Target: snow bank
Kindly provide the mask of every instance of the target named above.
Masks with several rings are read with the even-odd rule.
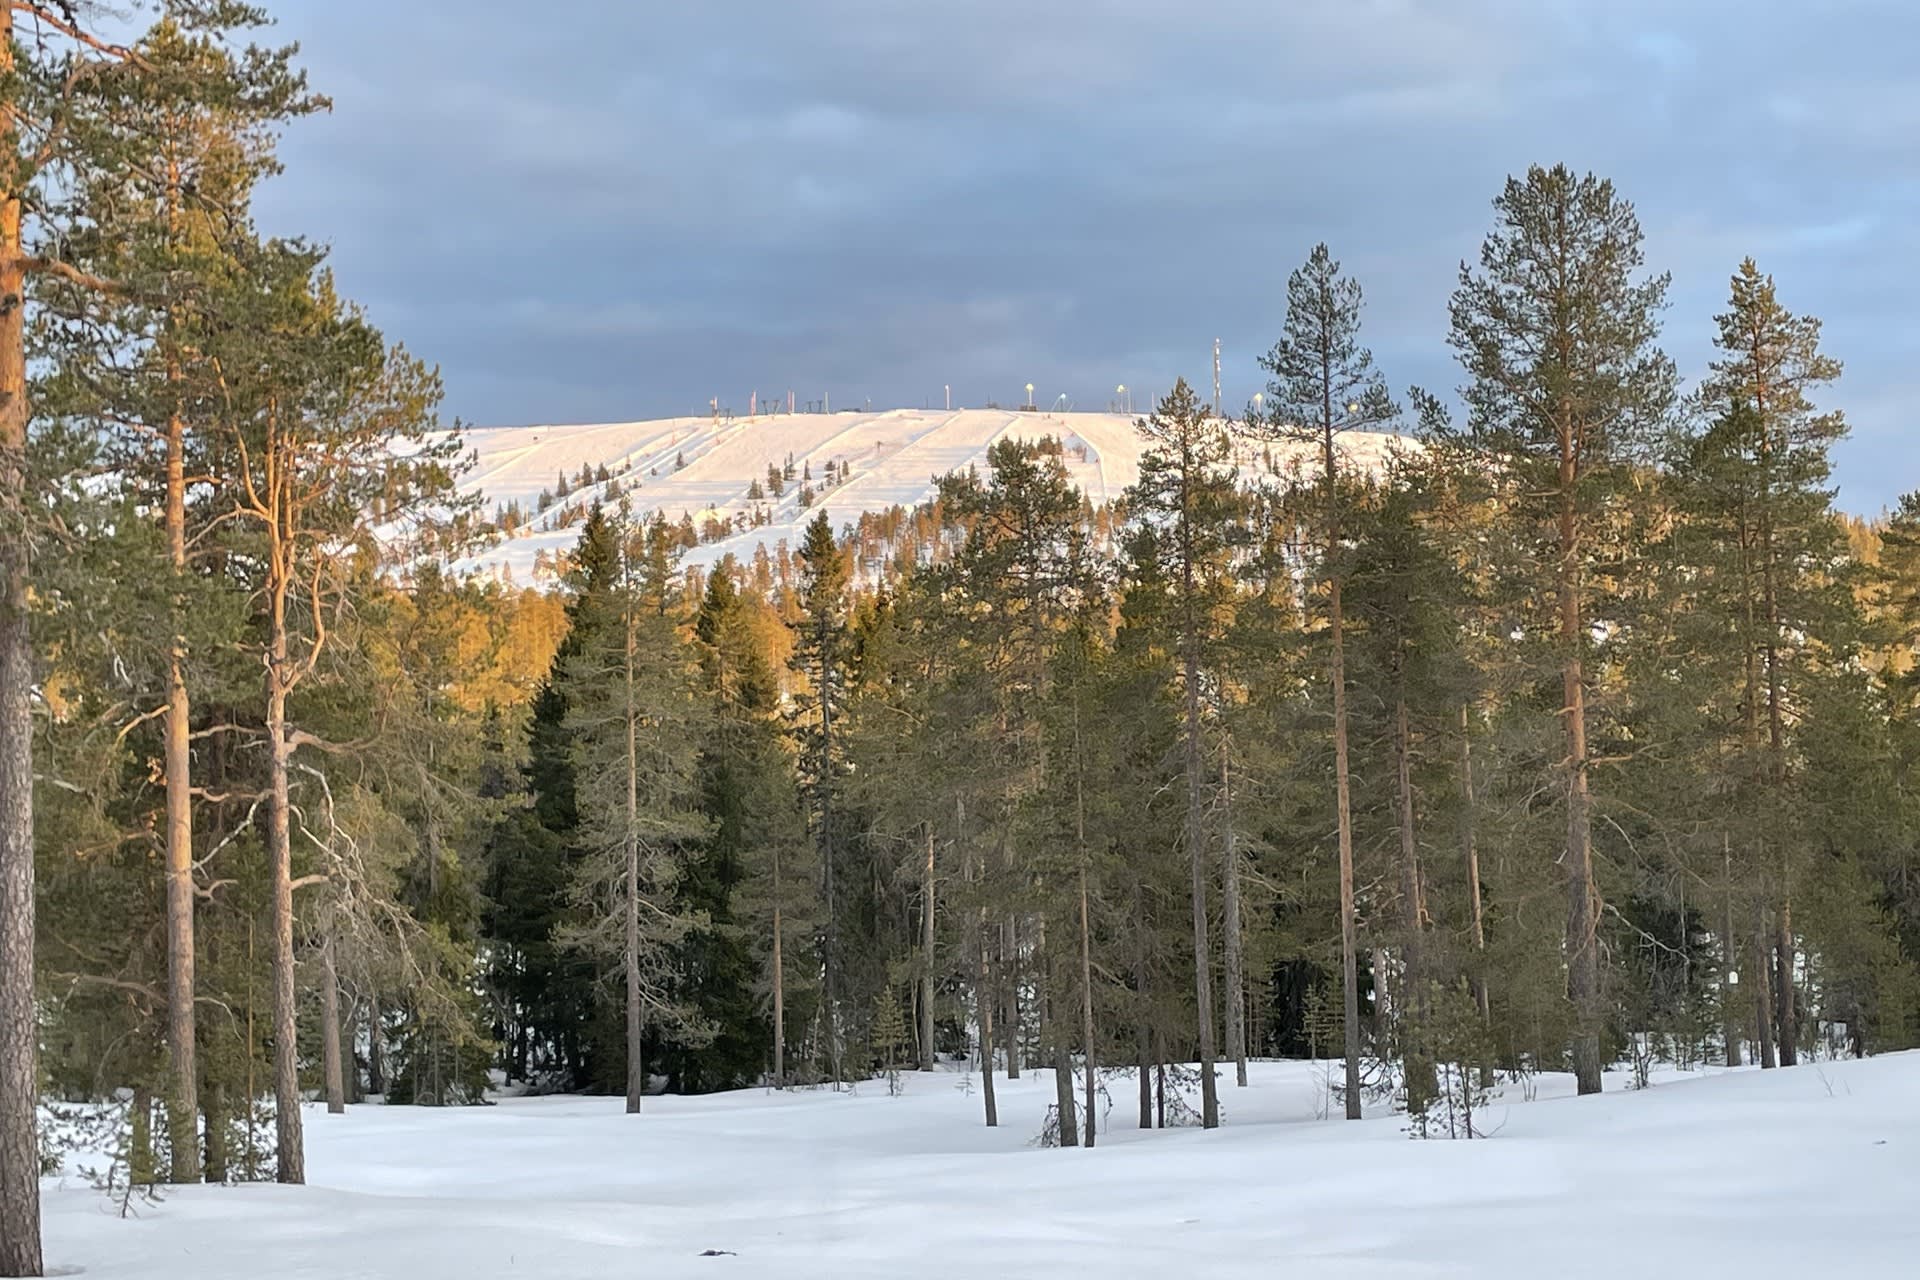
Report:
[[[874,1277],[986,1275],[996,1278],[1566,1276],[1913,1275],[1920,1238],[1910,1207],[1920,1202],[1920,1053],[1775,1071],[1659,1078],[1653,1089],[1572,1100],[1568,1078],[1543,1078],[1538,1102],[1498,1102],[1485,1116],[1488,1141],[1409,1141],[1398,1118],[1324,1121],[1324,1066],[1254,1063],[1250,1089],[1222,1085],[1222,1130],[1135,1130],[1132,1082],[1117,1079],[1095,1151],[1031,1147],[1054,1092],[1048,1071],[998,1085],[1003,1128],[982,1128],[977,1081],[946,1073],[908,1075],[897,1099],[878,1081],[853,1090],[649,1099],[645,1115],[625,1117],[618,1099],[536,1098],[459,1111],[370,1106],[307,1117],[310,1187],[185,1188],[123,1221],[90,1189],[47,1184],[48,1264],[95,1277],[470,1280],[481,1278]]]

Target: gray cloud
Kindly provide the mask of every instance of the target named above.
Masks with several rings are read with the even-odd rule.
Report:
[[[1834,0],[1819,6],[1641,0],[1220,0],[1198,7],[1161,0],[712,0],[682,4],[583,2],[543,9],[497,0],[284,0],[280,22],[337,110],[289,131],[286,172],[261,199],[266,226],[330,240],[341,281],[393,335],[445,368],[450,412],[483,423],[653,416],[766,393],[920,405],[951,382],[960,401],[1011,400],[1024,382],[1100,405],[1120,380],[1142,389],[1208,377],[1211,339],[1224,339],[1230,405],[1259,387],[1255,358],[1278,331],[1285,275],[1323,238],[1369,290],[1368,338],[1393,381],[1451,389],[1459,378],[1444,346],[1446,295],[1489,224],[1488,202],[1507,173],[1558,159],[1607,174],[1640,206],[1651,264],[1675,275],[1666,343],[1687,371],[1701,368],[1730,270],[1749,252],[1777,276],[1787,305],[1819,315],[1849,374],[1834,395],[1856,428],[1838,455],[1845,505],[1870,511],[1920,482],[1905,411],[1920,395],[1907,300],[1909,267],[1920,258],[1920,93],[1905,62],[1920,43],[1920,15],[1903,0]]]

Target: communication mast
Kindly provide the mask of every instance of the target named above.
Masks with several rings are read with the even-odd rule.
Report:
[[[1221,339],[1215,338],[1213,346],[1213,384],[1214,388],[1213,405],[1213,412],[1216,417],[1220,415],[1221,401]]]

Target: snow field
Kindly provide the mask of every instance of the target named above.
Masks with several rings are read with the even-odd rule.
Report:
[[[619,1098],[506,1099],[496,1107],[438,1110],[368,1105],[306,1118],[310,1185],[182,1188],[124,1220],[93,1190],[49,1180],[45,1190],[48,1264],[99,1278],[476,1280],[480,1278],[877,1277],[983,1274],[995,1277],[1330,1277],[1913,1276],[1920,1253],[1919,1053],[1771,1071],[1656,1075],[1654,1088],[1631,1093],[1616,1075],[1601,1098],[1569,1099],[1570,1077],[1542,1077],[1534,1103],[1505,1096],[1482,1117],[1493,1136],[1483,1141],[1409,1141],[1401,1117],[1324,1120],[1326,1064],[1252,1063],[1250,1089],[1222,1080],[1223,1129],[1136,1130],[1133,1081],[1116,1077],[1096,1150],[1046,1150],[1030,1145],[1055,1094],[1050,1071],[996,1083],[1003,1127],[983,1128],[977,1076],[907,1073],[900,1098],[877,1080],[848,1091],[745,1091],[706,1097],[649,1099],[643,1116],[624,1116]]]

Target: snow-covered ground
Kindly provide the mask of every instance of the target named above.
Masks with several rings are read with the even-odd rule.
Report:
[[[675,1277],[1174,1277],[1561,1277],[1908,1276],[1920,1273],[1920,1052],[1767,1072],[1656,1076],[1655,1087],[1572,1100],[1567,1078],[1541,1079],[1538,1102],[1499,1102],[1483,1117],[1494,1136],[1484,1141],[1409,1141],[1398,1119],[1323,1120],[1324,1068],[1302,1063],[1255,1063],[1251,1089],[1222,1088],[1222,1130],[1135,1130],[1131,1083],[1117,1080],[1097,1150],[1031,1147],[1053,1093],[1049,1072],[999,1084],[1002,1129],[981,1127],[978,1082],[954,1074],[906,1075],[903,1097],[876,1081],[849,1093],[749,1091],[701,1098],[650,1098],[645,1115],[625,1117],[618,1099],[514,1099],[489,1108],[442,1110],[371,1106],[307,1115],[309,1187],[185,1188],[123,1220],[91,1189],[46,1184],[47,1263],[102,1280],[298,1280]]]
[[[772,522],[696,549],[688,561],[711,564],[729,551],[745,562],[758,546],[798,548],[802,527],[823,507],[839,530],[865,512],[913,507],[932,498],[937,477],[984,464],[989,446],[1002,439],[1059,438],[1073,482],[1096,504],[1113,500],[1137,480],[1141,443],[1132,417],[1114,414],[904,409],[870,413],[780,414],[725,420],[686,418],[610,424],[469,429],[466,441],[478,457],[461,488],[481,494],[488,513],[515,499],[533,519],[513,536],[470,560],[463,568],[530,586],[543,580],[536,567],[573,548],[578,536],[576,505],[608,490],[606,483],[575,491],[543,513],[535,513],[540,492],[557,490],[563,473],[571,487],[583,469],[605,467],[639,514],[659,512],[671,520],[743,517],[756,505],[767,507]],[[797,476],[808,471],[817,497],[813,509],[801,508],[799,479],[757,504],[749,499],[748,487],[791,458]],[[1354,433],[1341,443],[1355,465],[1377,468],[1398,436]],[[827,463],[850,468],[850,479],[829,487]],[[1282,460],[1311,457],[1311,449],[1286,446],[1277,451]]]

